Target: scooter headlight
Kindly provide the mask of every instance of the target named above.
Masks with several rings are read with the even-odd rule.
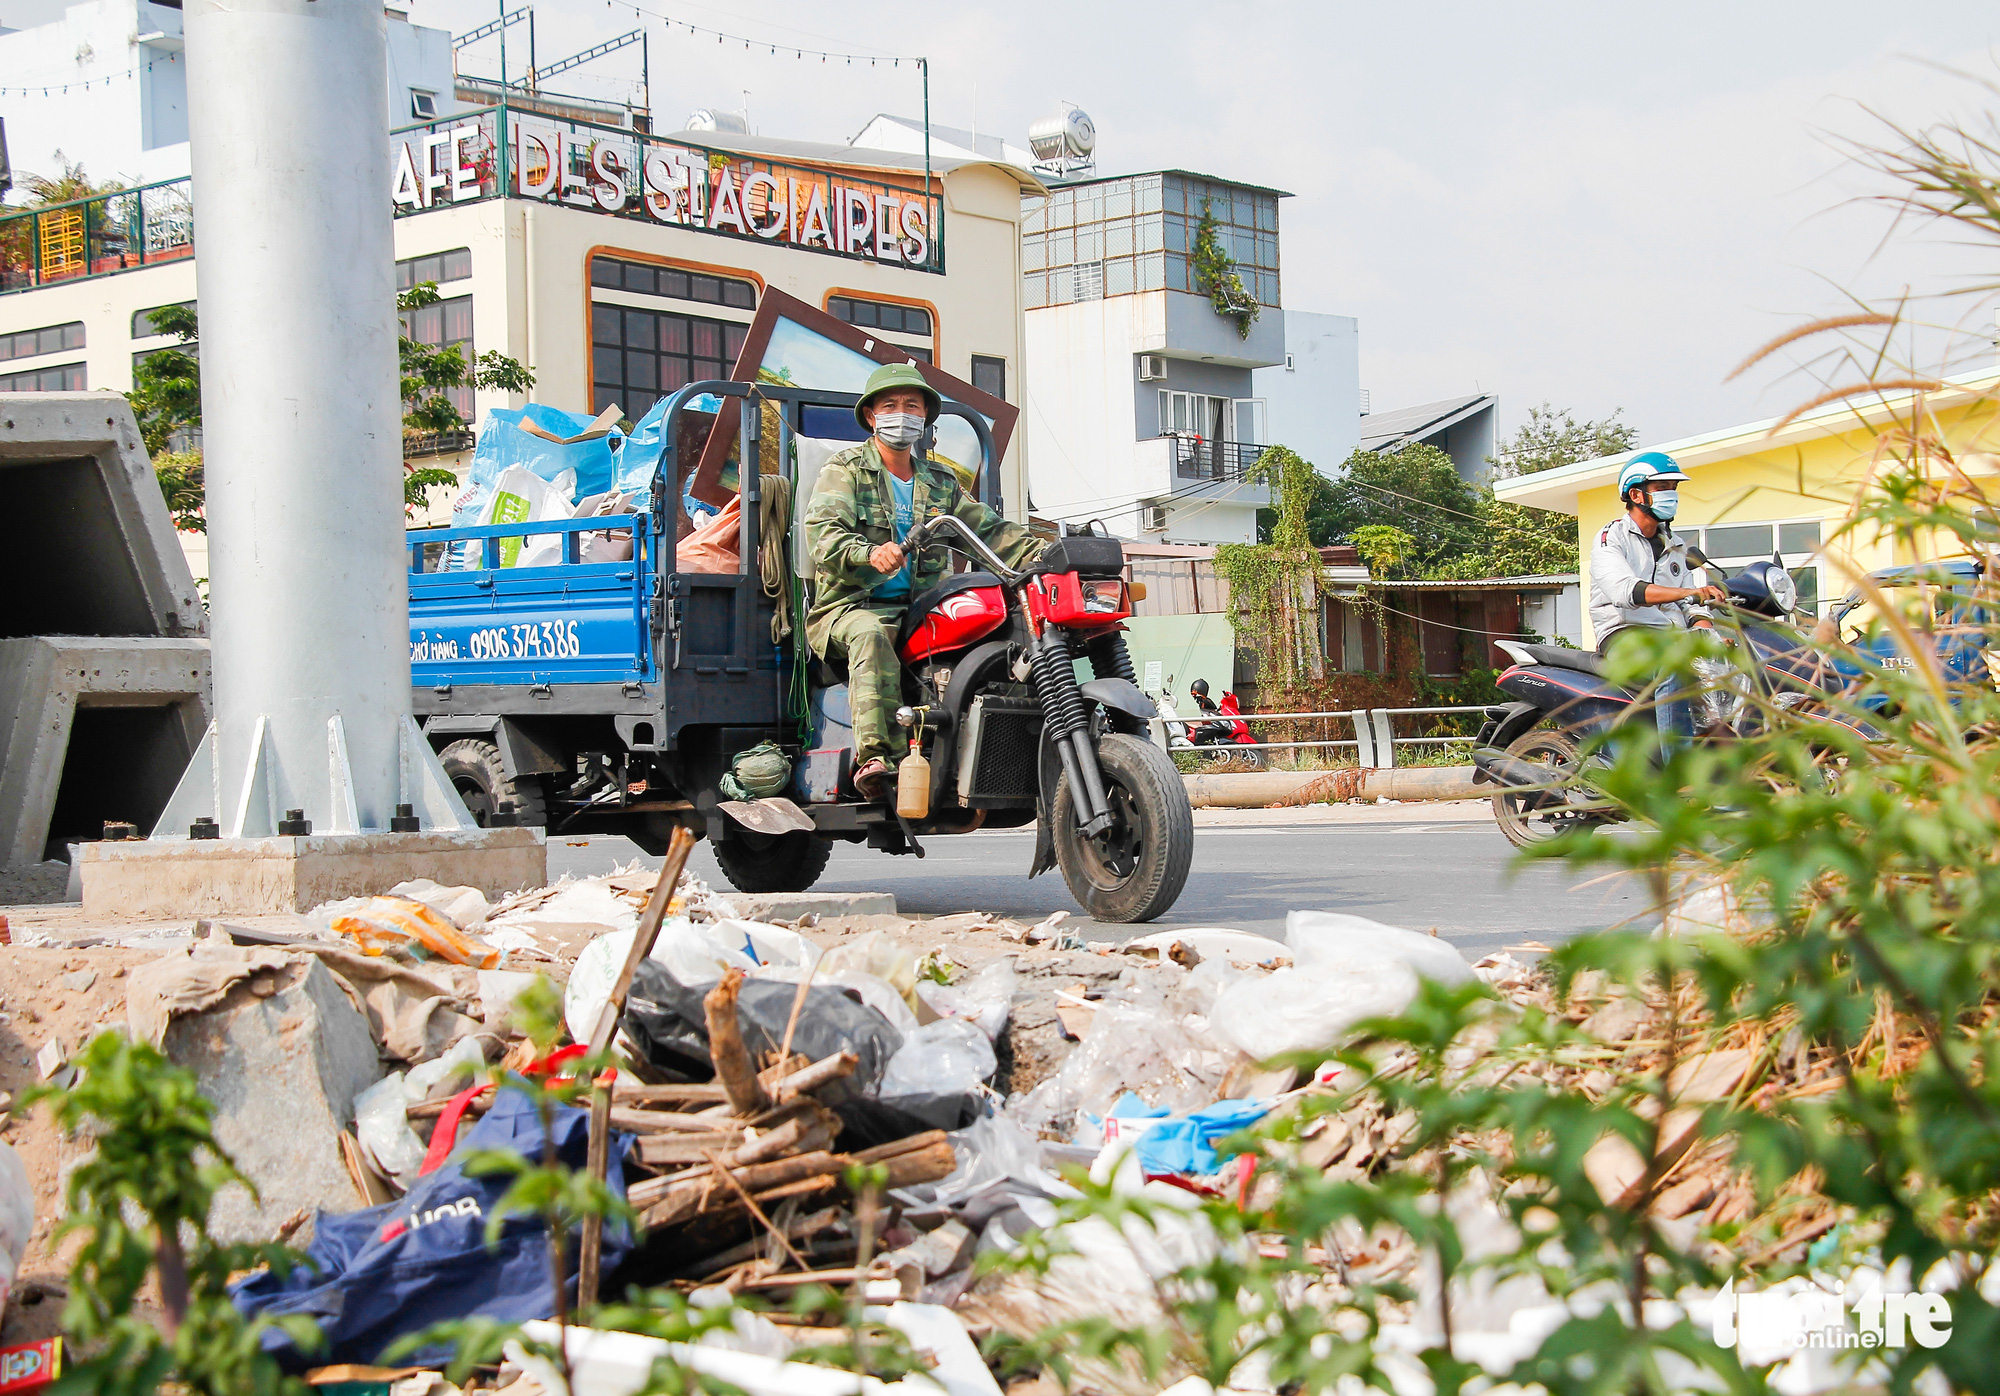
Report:
[[[1780,612],[1788,615],[1795,611],[1798,601],[1798,589],[1795,581],[1787,571],[1773,566],[1766,577],[1773,602]]]

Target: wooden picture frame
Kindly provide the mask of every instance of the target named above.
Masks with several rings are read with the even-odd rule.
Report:
[[[814,336],[873,365],[911,362],[941,397],[978,412],[991,423],[995,466],[1003,458],[1019,415],[1018,408],[931,364],[915,360],[908,351],[863,328],[853,326],[802,300],[767,286],[731,374],[736,381],[758,381],[766,366],[773,338],[792,339],[792,331],[781,331],[781,322],[790,322],[809,338]],[[736,491],[725,486],[724,473],[739,430],[740,417],[733,400],[727,400],[714,430],[710,432],[689,490],[693,497],[717,507],[725,506]],[[860,384],[791,381],[797,386],[860,392]],[[967,437],[973,436],[969,427],[959,424]]]

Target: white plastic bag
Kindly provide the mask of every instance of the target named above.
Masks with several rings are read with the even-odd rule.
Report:
[[[509,466],[498,475],[480,522],[484,524],[507,524],[561,520],[571,518],[577,474],[567,469],[548,481],[523,466]],[[561,558],[562,536],[556,533],[503,538],[499,539],[499,566],[504,567],[555,565]]]
[[[889,983],[914,1012],[917,960],[914,954],[878,930],[826,951],[821,963],[822,976],[828,972],[850,970],[872,975]]]
[[[1323,965],[1358,963],[1367,960],[1392,959],[1405,963],[1419,975],[1449,986],[1471,982],[1474,977],[1465,959],[1447,940],[1348,914],[1319,911],[1291,911],[1287,917],[1285,940],[1291,946],[1295,968],[1310,969]]]
[[[407,1100],[402,1072],[392,1072],[356,1097],[356,1133],[359,1144],[379,1169],[405,1190],[417,1178],[425,1157],[425,1146],[409,1126],[406,1114]]]
[[[692,986],[716,982],[729,967],[751,973],[758,963],[729,938],[679,916],[665,920],[648,958],[663,965],[681,984]],[[588,1042],[637,932],[635,927],[603,934],[587,944],[579,954],[564,991],[564,1017],[574,1041]]]
[[[0,1140],[0,1309],[4,1309],[21,1262],[32,1236],[35,1219],[33,1187],[24,1163],[12,1145]]]
[[[990,1041],[996,1041],[1006,1027],[1018,981],[1012,957],[1002,957],[960,985],[941,985],[929,980],[917,981],[915,992],[941,1019],[962,1019],[977,1025]]]
[[[420,1102],[437,1094],[440,1086],[449,1084],[453,1093],[477,1082],[486,1068],[486,1059],[479,1037],[467,1037],[459,1041],[450,1051],[410,1069],[402,1080],[406,1103]]]
[[[1211,1030],[1259,1061],[1289,1052],[1333,1048],[1358,1021],[1402,1012],[1417,994],[1419,976],[1452,986],[1475,978],[1461,955],[1447,941],[1341,913],[1294,911],[1287,918],[1287,937],[1295,964],[1263,978],[1244,979],[1222,992],[1209,1018]]]
[[[977,1090],[997,1071],[997,1060],[990,1040],[973,1024],[963,1020],[943,1019],[917,1028],[906,1036],[900,1049],[889,1060],[875,1094],[885,1102],[907,1097],[967,1095]]]

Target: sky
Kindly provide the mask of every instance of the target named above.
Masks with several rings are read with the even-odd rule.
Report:
[[[762,134],[844,143],[877,111],[919,116],[923,93],[913,65],[889,66],[887,55],[928,55],[932,119],[1024,141],[1028,123],[1073,100],[1095,119],[1101,174],[1178,167],[1280,188],[1284,305],[1359,317],[1362,383],[1377,411],[1480,390],[1499,394],[1504,432],[1542,400],[1593,418],[1619,408],[1650,444],[1775,416],[1817,391],[1823,373],[1781,356],[1728,383],[1729,371],[1759,344],[1808,318],[1851,308],[1851,298],[1956,287],[1981,274],[1989,252],[1891,228],[1880,179],[1854,166],[1842,142],[1884,140],[1883,116],[1912,128],[2000,109],[2000,98],[1977,81],[2000,81],[2000,9],[1971,0],[1742,0],[1655,5],[1434,0],[1426,5],[1155,0],[1068,5],[797,3],[535,0],[538,55],[544,62],[644,25],[659,130],[699,107],[743,108]],[[1949,355],[1961,371],[1991,363],[1992,304],[1966,302],[1934,310],[1971,330],[1919,336],[1912,351],[1932,367]],[[636,46],[562,77],[571,92],[623,99],[637,89]],[[498,0],[404,0],[414,21],[461,32],[495,15]],[[61,0],[0,0],[0,25],[38,18]],[[463,53],[465,72],[496,73],[498,48],[491,38]],[[795,48],[884,56],[876,64],[793,56]],[[508,61],[518,74],[525,47],[514,27]]]

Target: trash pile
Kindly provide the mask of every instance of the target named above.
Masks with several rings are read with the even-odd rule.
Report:
[[[1439,938],[1333,912],[1293,912],[1282,941],[1219,928],[1162,932],[1118,945],[1082,943],[1055,918],[1033,927],[977,912],[941,918],[778,913],[682,876],[671,853],[665,874],[636,867],[489,901],[476,891],[421,882],[319,908],[291,935],[207,921],[178,945],[88,949],[62,979],[104,1023],[122,990],[124,1027],[193,1071],[216,1108],[217,1136],[258,1188],[224,1192],[210,1224],[222,1240],[291,1239],[313,1264],[241,1281],[236,1302],[248,1313],[313,1316],[329,1341],[308,1357],[273,1327],[266,1341],[294,1371],[369,1373],[395,1340],[444,1319],[534,1322],[581,1303],[672,1286],[699,1306],[754,1295],[772,1307],[674,1352],[677,1360],[751,1393],[816,1389],[792,1359],[847,1319],[789,1312],[790,1298],[814,1284],[849,1294],[918,1347],[954,1396],[999,1390],[972,1343],[996,1330],[1022,1336],[1089,1314],[1137,1328],[1161,1322],[1159,1278],[1216,1253],[1198,1199],[1260,1211],[1279,1180],[1261,1156],[1229,1153],[1230,1135],[1319,1099],[1274,1156],[1349,1180],[1423,1165],[1405,1147],[1414,1121],[1384,1113],[1337,1062],[1308,1073],[1261,1064],[1337,1045],[1358,1021],[1406,1008],[1422,983],[1488,983],[1506,1002],[1557,1011],[1549,976],[1503,952],[1471,964]],[[1831,1207],[1795,1196],[1782,1219],[1759,1218],[1725,1145],[1696,1141],[1692,1107],[1831,1090],[1839,1065],[1793,1041],[1753,1040],[1746,1027],[1675,1063],[1654,1214],[1676,1226],[1742,1221],[1747,1264],[1797,1252],[1839,1222]],[[465,1166],[490,1148],[591,1172],[628,1199],[637,1221],[572,1236],[562,1296],[553,1288],[542,1221],[513,1216],[489,1245],[488,1223],[510,1180]],[[86,1145],[14,1119],[0,1161],[0,1277],[59,1294],[61,1257],[45,1243],[61,1170]],[[1597,1045],[1541,1070],[1589,1095],[1662,1069],[1667,1004],[1584,980],[1563,1009]],[[1329,1277],[1423,1284],[1423,1259],[1407,1241],[1336,1228],[1310,1249]],[[666,1346],[639,1335],[574,1329],[574,1392],[633,1391]],[[1075,1171],[1166,1205],[1143,1241],[1104,1220],[1059,1221]],[[619,1065],[582,1104],[540,1113],[494,1077],[558,1079],[588,1047],[615,1049]],[[515,1020],[539,976],[558,986],[571,1045],[540,1057]],[[1607,1201],[1629,1200],[1647,1168],[1635,1149],[1607,1136],[1591,1150],[1590,1176]],[[1067,1252],[1045,1270],[982,1273],[978,1261],[1058,1226]],[[517,1348],[500,1377],[521,1396],[558,1388],[533,1352]],[[1083,1389],[1146,1396],[1155,1389],[1114,1364],[1078,1370]],[[67,1049],[51,1034],[32,1071],[59,1080]],[[1501,1329],[1547,1294],[1486,1306]],[[1505,1221],[1489,1197],[1461,1229]],[[406,1360],[435,1370],[449,1354],[437,1348]],[[1692,1001],[1674,1006],[1683,1032],[1700,1019]],[[5,1340],[48,1338],[11,1321]],[[5,1213],[32,1188],[34,1213]]]

